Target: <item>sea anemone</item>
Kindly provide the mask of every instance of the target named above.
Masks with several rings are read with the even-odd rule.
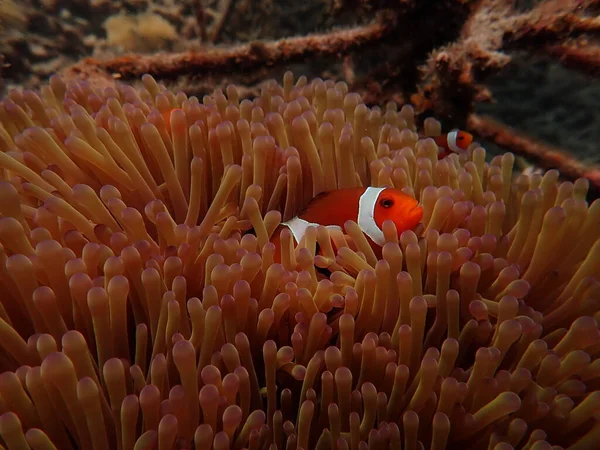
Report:
[[[147,75],[139,89],[123,83],[101,90],[83,80],[66,84],[56,75],[38,91],[12,91],[0,104],[0,436],[7,450],[280,449],[591,449],[600,438],[600,335],[598,327],[600,291],[600,201],[587,205],[587,181],[560,182],[556,170],[530,176],[513,173],[514,156],[509,152],[486,162],[485,150],[474,143],[466,154],[439,159],[433,136],[441,134],[440,123],[430,117],[419,134],[411,105],[368,108],[344,83],[286,75],[282,84],[266,81],[258,98],[241,100],[235,85],[200,99],[172,93]],[[335,237],[325,227],[311,228],[295,249],[289,233],[282,232],[281,264],[273,264],[275,248],[269,239],[282,220],[291,218],[324,189],[391,185],[417,198],[425,209],[422,224],[398,237],[391,221],[384,224],[386,241],[379,261],[352,221]]]

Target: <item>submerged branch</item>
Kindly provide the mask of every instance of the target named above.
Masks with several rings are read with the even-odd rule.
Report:
[[[488,116],[481,116],[477,114],[470,114],[468,121],[468,127],[478,135],[494,142],[498,145],[516,154],[521,155],[532,161],[544,169],[557,169],[566,178],[573,180],[583,177],[589,180],[591,188],[596,194],[600,193],[600,166],[591,166],[576,159],[567,152],[545,144],[517,132],[510,127]]]
[[[146,55],[134,54],[107,60],[101,60],[94,58],[87,58],[77,65],[81,71],[88,67],[97,67],[125,78],[138,77],[146,73],[159,77],[175,77],[179,75],[193,73],[198,76],[208,73],[226,73],[234,71],[249,70],[267,65],[305,59],[315,55],[334,55],[347,52],[361,46],[377,42],[392,29],[389,23],[377,22],[368,25],[328,33],[297,37],[269,42],[253,42],[228,48],[210,47],[200,51]]]

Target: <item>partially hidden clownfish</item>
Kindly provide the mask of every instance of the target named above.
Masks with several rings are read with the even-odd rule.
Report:
[[[433,138],[439,148],[438,159],[442,159],[453,153],[459,153],[465,152],[473,141],[473,136],[469,133],[465,131],[457,129],[454,129],[449,132]]]
[[[423,209],[414,198],[395,188],[369,187],[349,188],[324,192],[316,196],[301,213],[289,220],[281,223],[272,236],[271,241],[275,246],[275,262],[280,262],[281,256],[280,233],[284,228],[288,228],[296,245],[301,241],[309,226],[332,228],[342,231],[346,222],[351,220],[357,223],[376,255],[381,255],[381,248],[385,243],[383,224],[386,220],[391,220],[395,225],[398,235],[405,231],[414,229],[420,222],[423,216]]]

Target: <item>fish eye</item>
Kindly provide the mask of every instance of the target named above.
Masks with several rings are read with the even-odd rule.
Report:
[[[380,201],[380,205],[384,208],[390,208],[394,203],[392,199],[383,199]]]
[[[463,136],[459,136],[458,135],[457,140],[462,140],[465,138]]]

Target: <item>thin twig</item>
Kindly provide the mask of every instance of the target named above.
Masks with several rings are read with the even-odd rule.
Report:
[[[204,7],[203,0],[196,0],[195,5],[195,16],[201,40],[203,43],[207,41],[206,24],[206,16]]]
[[[228,15],[234,0],[224,0],[224,5],[216,22],[214,26],[210,41],[213,43],[217,41],[219,38],[226,21]]]

